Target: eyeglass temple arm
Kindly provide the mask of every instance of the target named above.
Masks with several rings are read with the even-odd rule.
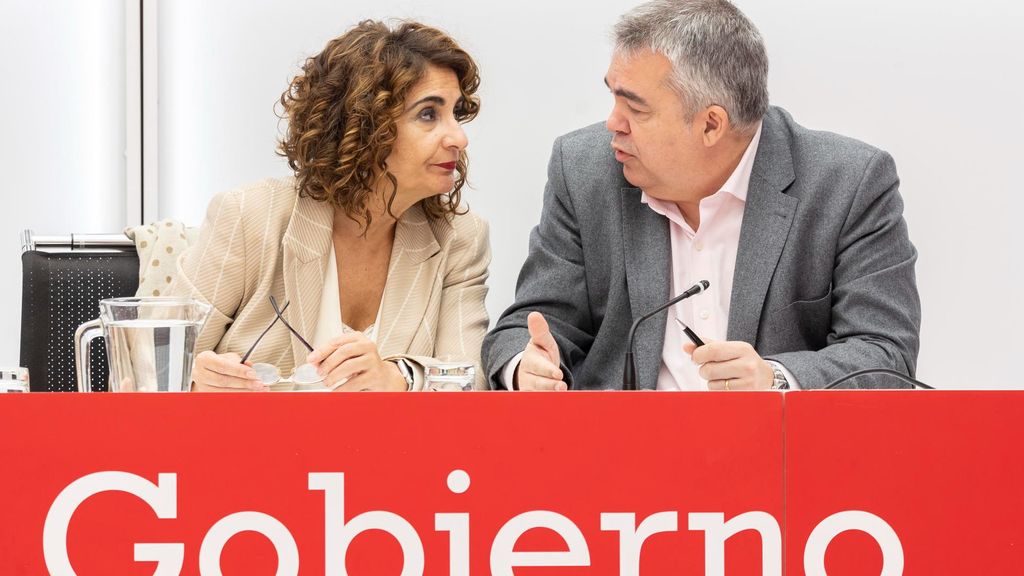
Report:
[[[277,314],[277,316],[281,321],[302,344],[311,352],[315,349],[289,324],[282,314],[290,302],[286,302],[284,307],[279,309],[276,299],[272,294],[270,298],[271,303]]]
[[[278,320],[283,320],[280,314],[287,309],[291,302],[286,302],[283,308],[278,313],[276,303],[274,307],[277,315],[268,327],[261,333],[241,359],[239,363],[245,363],[260,341],[270,330],[274,326]]]

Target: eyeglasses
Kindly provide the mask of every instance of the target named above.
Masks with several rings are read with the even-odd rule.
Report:
[[[271,364],[265,363],[254,363],[252,367],[261,381],[267,385],[273,385],[283,381],[293,383],[297,385],[308,385],[321,383],[323,379],[318,373],[316,367],[309,363],[305,363],[295,368],[288,379],[283,379],[279,368]],[[269,299],[276,315],[273,321],[260,335],[241,359],[242,364],[246,362],[260,341],[279,320],[312,353],[313,348],[287,321],[282,315],[291,303],[287,300],[281,308],[272,294]]]

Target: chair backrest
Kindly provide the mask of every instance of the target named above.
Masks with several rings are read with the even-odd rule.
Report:
[[[100,299],[135,295],[139,281],[139,259],[134,246],[114,246],[100,250],[80,249],[49,251],[29,249],[22,253],[23,276],[21,342],[20,363],[29,370],[31,391],[72,391],[77,390],[74,345],[74,334],[80,324],[98,317]],[[106,391],[108,373],[105,346],[93,346],[91,357],[94,391]]]

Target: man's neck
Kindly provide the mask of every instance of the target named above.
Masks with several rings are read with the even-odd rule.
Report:
[[[738,135],[727,142],[723,142],[723,147],[718,153],[709,155],[706,165],[708,169],[706,176],[695,182],[697,189],[683,196],[694,199],[674,202],[685,221],[696,232],[700,225],[700,202],[704,199],[713,195],[721,189],[736,170],[753,138],[754,133]]]

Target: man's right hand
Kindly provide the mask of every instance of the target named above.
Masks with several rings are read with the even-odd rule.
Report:
[[[541,313],[537,312],[531,312],[528,317],[528,327],[531,338],[516,369],[514,379],[514,388],[520,390],[568,390],[567,386],[563,379],[563,374],[560,368],[560,357],[557,344],[550,332],[549,326]]]
[[[262,383],[249,363],[243,364],[239,355],[234,353],[218,354],[208,350],[196,355],[192,376],[193,391],[266,391],[270,388]]]

